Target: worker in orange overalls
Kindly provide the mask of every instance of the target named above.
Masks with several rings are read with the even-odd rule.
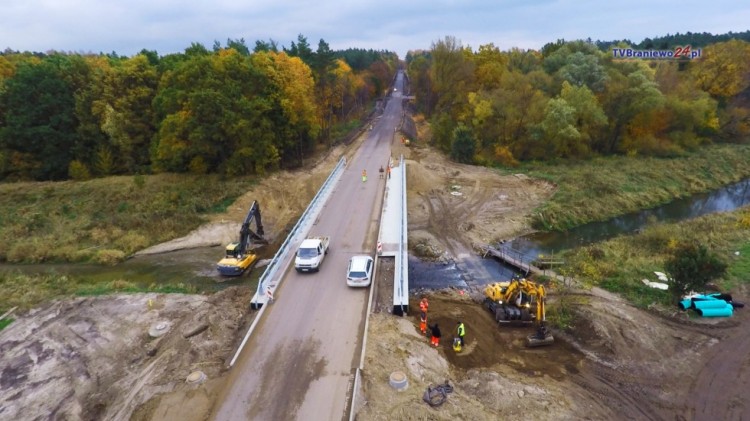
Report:
[[[426,332],[427,324],[427,312],[429,303],[426,297],[423,297],[419,303],[420,309],[420,329],[423,334],[427,333]]]
[[[363,170],[362,173],[362,181],[365,182],[366,182],[367,178],[367,175],[366,170]]]
[[[420,305],[420,311],[426,314],[429,304],[427,298],[428,297],[423,297],[420,302],[419,307]]]
[[[437,323],[435,325],[430,327],[431,331],[431,345],[438,347],[441,336],[441,332]]]
[[[392,166],[388,165],[387,170],[387,178],[390,179],[391,177],[391,167]]]

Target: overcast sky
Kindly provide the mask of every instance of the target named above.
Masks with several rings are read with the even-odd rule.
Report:
[[[395,51],[402,59],[408,50],[429,49],[433,42],[450,35],[475,50],[481,45],[492,43],[504,50],[513,47],[540,49],[547,42],[563,38],[567,40],[591,38],[595,40],[629,39],[638,43],[644,38],[689,31],[719,33],[750,30],[750,0],[633,0],[629,1],[585,0],[377,0],[245,0],[1,0],[0,49],[42,52],[51,50],[86,53],[113,52],[130,57],[144,48],[157,51],[161,55],[183,51],[195,41],[210,49],[217,40],[224,46],[228,38],[243,39],[252,50],[256,40],[274,40],[286,48],[302,33],[315,50],[321,37],[334,49],[358,48]]]

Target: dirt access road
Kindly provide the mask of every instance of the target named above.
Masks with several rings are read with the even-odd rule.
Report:
[[[739,310],[733,319],[709,322],[685,319],[679,312],[668,313],[635,309],[618,297],[599,290],[575,292],[565,299],[576,301],[580,320],[570,332],[555,332],[555,346],[527,351],[519,341],[529,332],[523,329],[499,329],[476,300],[481,297],[452,290],[430,293],[430,322],[439,322],[449,339],[457,318],[467,323],[467,349],[456,356],[445,341],[439,349],[430,348],[427,339],[419,334],[416,317],[391,317],[385,304],[371,317],[361,397],[357,402],[358,420],[413,419],[608,419],[750,419],[745,392],[749,381],[747,328],[748,310]],[[239,286],[210,296],[139,294],[61,300],[26,313],[14,314],[15,322],[0,333],[0,420],[30,419],[143,420],[182,419],[211,411],[228,373],[225,368],[255,313],[247,307],[252,291]],[[512,237],[528,230],[528,212],[554,192],[554,185],[513,175],[501,176],[489,170],[451,163],[429,149],[417,147],[396,149],[394,155],[404,152],[408,158],[410,242],[420,254],[470,256],[473,243]],[[165,249],[227,242],[220,227],[229,224],[233,236],[253,199],[263,205],[266,231],[273,243],[286,235],[284,230],[300,214],[342,154],[352,153],[340,148],[307,170],[274,174],[236,202],[231,209],[184,240],[165,245]],[[433,409],[421,400],[425,387],[448,380],[456,387],[444,405]],[[396,392],[388,386],[388,375],[397,369],[406,372],[410,384],[406,391]],[[166,335],[153,340],[147,333],[150,327],[161,320],[172,324]],[[208,377],[203,383],[186,383],[187,375],[200,370]],[[746,291],[731,291],[739,301],[745,301]],[[184,334],[206,325],[206,329],[188,338]],[[452,194],[454,185],[460,186],[461,196]],[[564,299],[553,292],[550,300]]]

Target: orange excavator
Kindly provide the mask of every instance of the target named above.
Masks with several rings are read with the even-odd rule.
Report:
[[[545,309],[546,291],[544,286],[523,278],[515,278],[508,282],[499,282],[490,284],[484,289],[485,296],[484,305],[495,317],[499,324],[507,324],[536,325],[537,329],[535,333],[527,337],[526,346],[535,347],[553,344],[554,339],[546,325],[546,316]]]

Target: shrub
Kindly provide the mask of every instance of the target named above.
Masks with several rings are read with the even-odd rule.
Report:
[[[125,252],[120,250],[110,249],[106,249],[104,250],[100,250],[95,254],[94,258],[97,263],[109,265],[114,265],[124,260],[126,256]]]
[[[88,168],[85,164],[78,160],[74,160],[70,162],[68,172],[69,176],[74,180],[80,181],[87,180],[91,178],[90,172]]]
[[[510,150],[505,146],[496,146],[494,153],[495,153],[495,158],[502,166],[514,168],[520,165],[519,161],[515,158]]]
[[[471,164],[474,160],[474,156],[476,152],[476,142],[470,130],[464,126],[459,126],[454,130],[451,145],[451,158],[457,162]]]
[[[727,264],[720,260],[717,255],[711,252],[703,245],[691,243],[686,243],[679,246],[672,257],[665,262],[665,269],[671,275],[670,284],[670,290],[676,300],[680,300],[685,294],[691,291],[701,291],[709,281],[722,277],[726,272],[727,268]]]
[[[118,248],[124,250],[128,255],[138,250],[145,248],[149,245],[149,240],[145,236],[140,234],[136,232],[128,232],[117,240],[115,244]]]

